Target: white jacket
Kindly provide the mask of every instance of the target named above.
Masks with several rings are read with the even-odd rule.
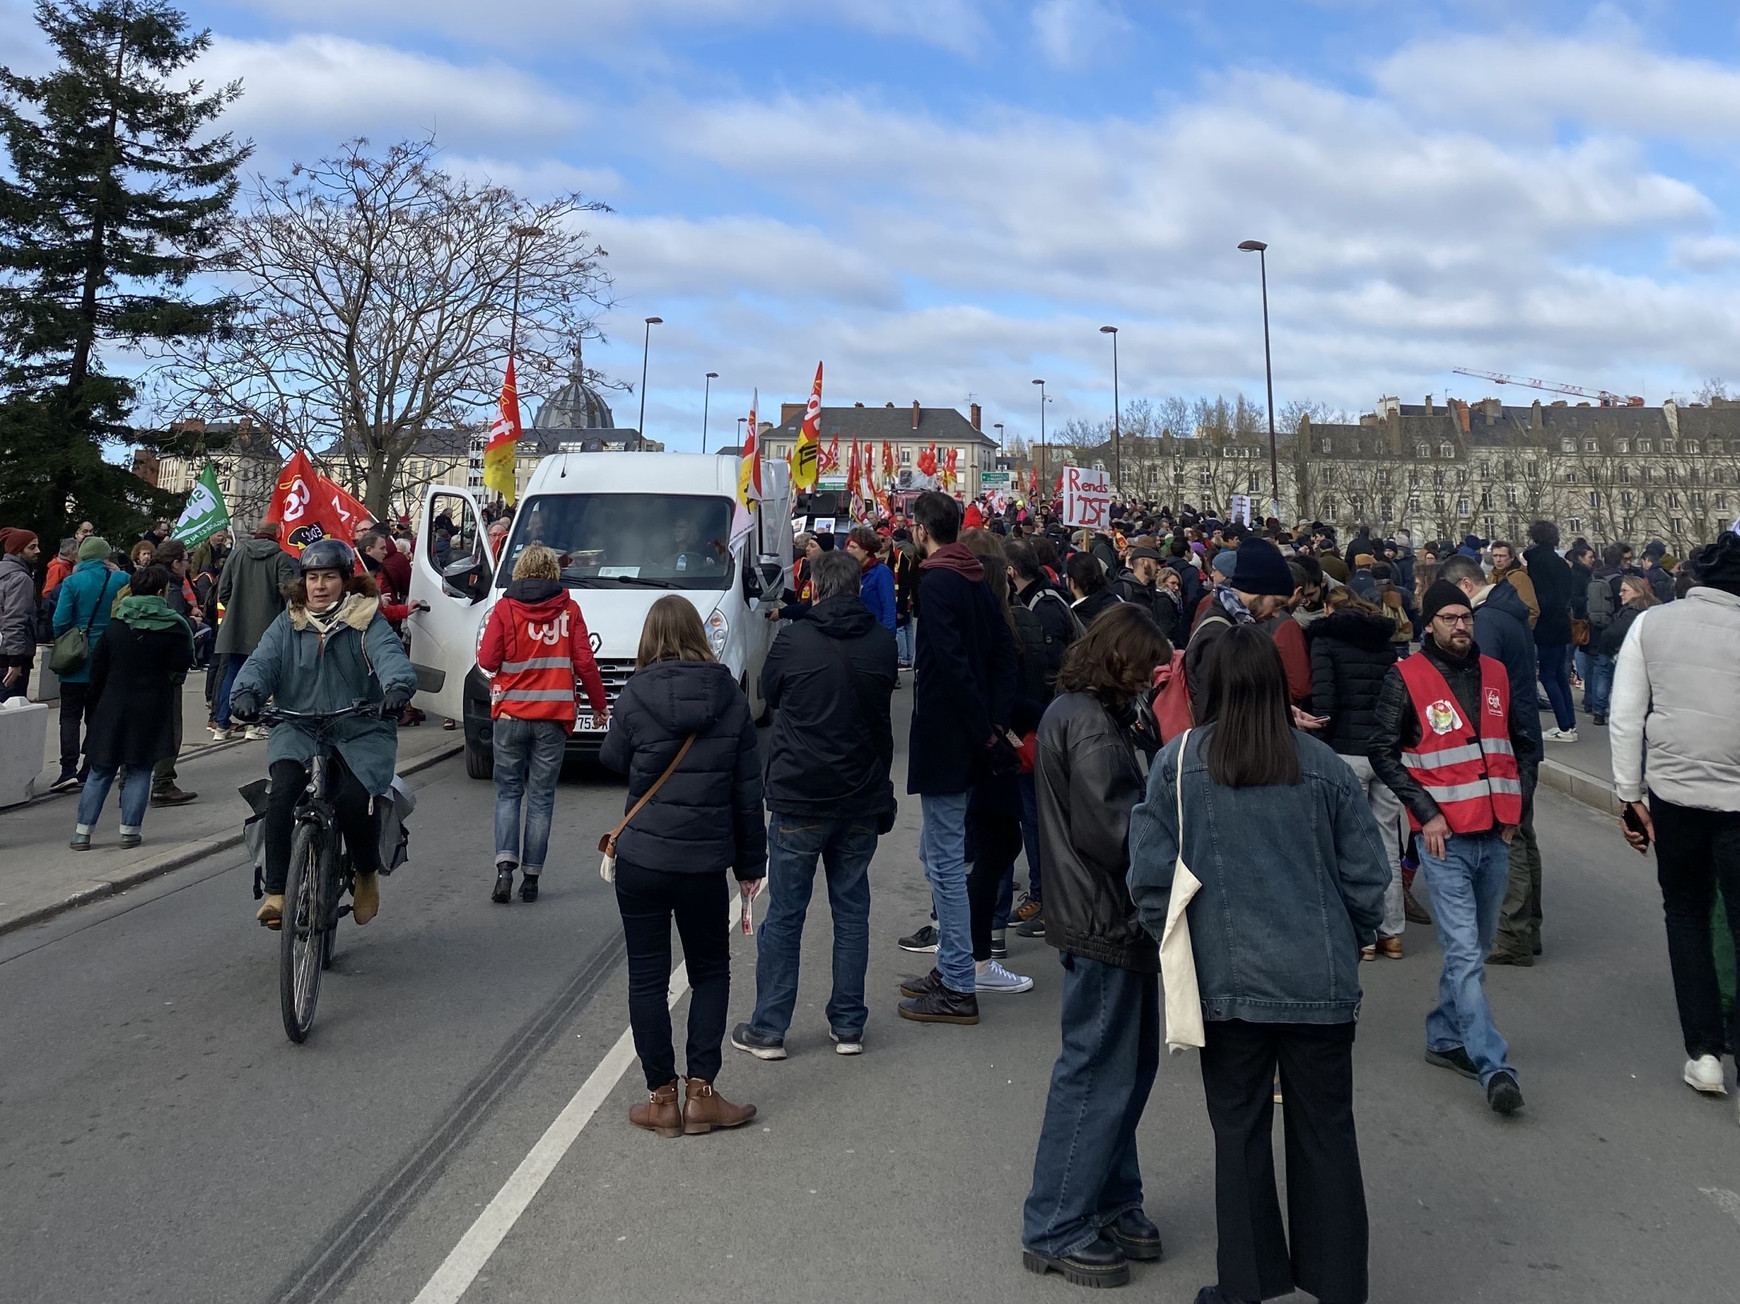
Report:
[[[1608,716],[1615,791],[1622,801],[1643,801],[1645,789],[1674,804],[1716,811],[1740,811],[1740,597],[1709,586],[1693,587],[1683,600],[1645,610],[1630,628],[1617,659]]]

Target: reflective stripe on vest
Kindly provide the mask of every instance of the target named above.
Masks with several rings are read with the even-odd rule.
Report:
[[[576,673],[569,652],[572,631],[579,618],[578,608],[570,598],[554,620],[541,621],[530,618],[527,607],[505,596],[498,605],[504,633],[503,665],[491,680],[492,716],[508,715],[515,719],[553,721],[571,729],[576,720]]]
[[[1402,754],[1403,762],[1439,808],[1453,833],[1482,833],[1499,824],[1519,824],[1522,811],[1520,773],[1508,735],[1510,700],[1508,676],[1502,664],[1493,658],[1480,656],[1480,719],[1472,723],[1463,718],[1463,709],[1438,667],[1424,654],[1403,660],[1398,666],[1420,724],[1421,740]],[[1422,826],[1410,810],[1410,824],[1416,831]]]

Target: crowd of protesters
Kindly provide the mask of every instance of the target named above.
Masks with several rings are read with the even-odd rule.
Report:
[[[862,1054],[869,1024],[870,865],[897,812],[891,699],[911,672],[905,792],[916,801],[931,916],[898,944],[932,966],[904,983],[893,1014],[923,1024],[976,1025],[982,996],[1019,996],[1043,980],[1007,967],[1009,927],[1059,952],[1062,1023],[1021,1230],[1024,1265],[1087,1286],[1117,1285],[1164,1251],[1146,1208],[1135,1136],[1164,1044],[1197,1047],[1214,1144],[1219,1273],[1198,1304],[1259,1300],[1300,1288],[1335,1304],[1366,1299],[1367,1223],[1353,1109],[1352,1057],[1364,962],[1403,959],[1406,923],[1431,926],[1441,949],[1437,1002],[1424,1016],[1424,1060],[1478,1082],[1487,1107],[1506,1118],[1523,1109],[1522,1078],[1485,988],[1488,964],[1533,965],[1542,954],[1542,860],[1533,807],[1544,752],[1579,740],[1578,713],[1608,731],[1626,841],[1656,852],[1689,1087],[1721,1096],[1737,1024],[1719,977],[1724,943],[1739,937],[1740,832],[1740,533],[1675,560],[1661,544],[1592,546],[1536,521],[1523,548],[1506,540],[1379,538],[1363,527],[1344,548],[1329,525],[1221,522],[1210,512],[1117,503],[1104,530],[1069,530],[1043,510],[924,492],[903,518],[801,535],[760,687],[775,721],[762,747],[742,689],[713,656],[693,604],[669,594],[651,607],[629,683],[611,704],[556,555],[527,547],[484,628],[478,660],[493,679],[496,903],[538,900],[564,746],[584,699],[608,729],[600,760],[629,777],[623,819],[601,845],[628,941],[630,1024],[648,1088],[632,1123],[667,1137],[740,1126],[757,1112],[717,1093],[725,1042],[761,1060],[782,1060],[798,1004],[800,942],[820,866],[834,933],[826,1027],[837,1054]],[[194,800],[175,785],[181,677],[204,667],[213,740],[231,739],[236,676],[283,610],[298,569],[270,523],[234,545],[221,532],[190,550],[162,525],[122,551],[83,525],[49,557],[29,531],[0,530],[0,700],[23,692],[39,643],[81,630],[88,654],[61,672],[61,790],[82,790],[73,847],[87,850],[109,789],[120,779],[122,846],[137,845],[146,806]],[[380,616],[399,634],[410,609],[406,530],[365,524],[354,541]],[[753,1014],[729,1030],[728,912],[745,919],[766,881],[772,901],[758,937]],[[674,923],[693,990],[680,1078],[667,1000]],[[1283,1220],[1269,1136],[1275,1104],[1285,1106],[1287,1217]],[[430,547],[438,555],[455,531],[437,520]]]

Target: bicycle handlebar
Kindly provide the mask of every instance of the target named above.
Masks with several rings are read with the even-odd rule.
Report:
[[[259,712],[259,722],[266,725],[311,723],[321,725],[352,717],[365,718],[379,718],[381,711],[380,702],[358,701],[351,706],[332,712],[295,712],[280,708],[267,707]]]

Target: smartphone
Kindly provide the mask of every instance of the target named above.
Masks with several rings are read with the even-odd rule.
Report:
[[[1643,837],[1644,841],[1643,847],[1639,848],[1640,852],[1646,852],[1649,845],[1649,835],[1646,827],[1632,804],[1626,803],[1622,810],[1622,821],[1629,830]]]

